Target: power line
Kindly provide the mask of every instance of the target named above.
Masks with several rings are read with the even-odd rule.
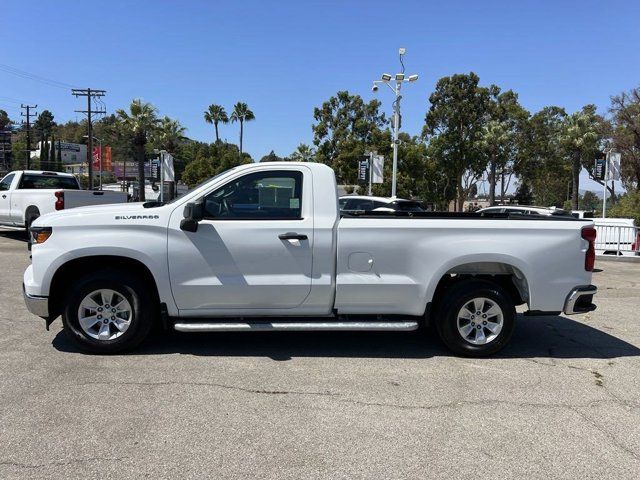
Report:
[[[0,71],[11,74],[17,76],[21,78],[27,79],[45,84],[53,87],[65,89],[74,88],[74,85],[69,84],[38,75],[22,70],[16,68],[5,64],[0,64]]]
[[[76,89],[72,89],[72,94],[76,97],[87,97],[87,110],[74,110],[78,113],[83,113],[87,115],[88,123],[88,146],[87,151],[88,173],[88,189],[93,190],[93,144],[92,121],[92,114],[106,114],[106,109],[98,106],[98,110],[92,109],[92,100],[104,104],[99,98],[102,97],[106,94],[106,90],[98,90],[89,88],[85,89]]]
[[[36,115],[38,113],[34,112],[32,114],[31,109],[37,108],[37,105],[29,105],[21,104],[21,109],[26,110],[26,113],[21,111],[21,116],[26,117],[26,123],[23,119],[22,124],[26,126],[26,140],[27,144],[26,153],[26,160],[25,164],[28,171],[30,164],[31,142],[30,132],[31,130],[31,122],[30,124],[31,117]]]

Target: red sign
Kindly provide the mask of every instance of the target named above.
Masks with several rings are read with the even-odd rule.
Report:
[[[95,146],[93,148],[93,169],[96,170],[100,169],[101,152],[99,147]]]
[[[105,171],[112,171],[112,150],[110,146],[105,146],[102,153],[102,164],[103,162],[102,169]]]

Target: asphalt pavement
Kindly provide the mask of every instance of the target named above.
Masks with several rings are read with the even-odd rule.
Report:
[[[571,317],[520,317],[511,346],[492,359],[454,358],[433,335],[410,333],[332,333],[174,334],[156,335],[132,355],[93,356],[80,353],[66,339],[58,319],[47,332],[43,321],[28,313],[22,301],[21,278],[30,258],[22,234],[0,229],[0,478],[119,479],[139,478],[222,479],[514,479],[640,479],[640,264],[597,261],[594,282],[600,289],[595,313]]]

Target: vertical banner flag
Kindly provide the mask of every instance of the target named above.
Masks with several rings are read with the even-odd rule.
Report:
[[[605,178],[605,165],[606,159],[604,153],[598,153],[595,159],[594,175],[594,179],[603,181]]]
[[[93,149],[93,169],[96,170],[100,168],[100,167],[101,154],[100,147],[94,146]]]
[[[364,155],[359,162],[358,175],[358,180],[359,180],[363,181],[368,179],[368,177],[367,172],[368,174],[369,155]]]
[[[164,177],[164,181],[169,182],[175,182],[175,177],[174,164],[172,155],[168,153],[164,153],[164,155],[162,155],[163,161]]]
[[[373,157],[372,174],[372,183],[376,183],[378,184],[383,183],[383,176],[384,156],[380,155],[376,155]]]
[[[110,146],[105,146],[102,153],[103,153],[102,163],[103,163],[102,167],[104,171],[109,171],[110,173],[113,169],[112,160],[112,150]]]
[[[616,152],[608,152],[608,171],[607,180],[621,180],[621,170],[620,172],[621,164],[621,154]]]

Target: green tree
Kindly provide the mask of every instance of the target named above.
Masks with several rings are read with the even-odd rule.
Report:
[[[39,134],[39,139],[42,141],[46,140],[53,131],[56,125],[53,114],[48,110],[43,110],[38,116],[36,120],[33,125],[33,130]]]
[[[567,188],[571,180],[571,174],[569,166],[564,160],[564,153],[560,140],[566,116],[564,109],[554,106],[549,106],[536,113],[526,122],[523,133],[519,156],[514,164],[514,170],[521,182],[527,183],[532,190],[535,203],[547,206],[553,205],[562,206],[567,197]]]
[[[161,118],[157,127],[154,132],[155,134],[155,141],[160,148],[165,150],[170,153],[175,153],[180,143],[186,140],[184,134],[187,130],[177,121],[166,116]]]
[[[154,106],[139,99],[134,99],[129,106],[128,112],[122,109],[117,110],[117,114],[123,128],[130,132],[138,166],[139,196],[139,201],[145,201],[145,174],[144,170],[145,156],[145,147],[148,141],[153,135],[158,123],[157,115],[157,111]]]
[[[435,90],[429,97],[430,107],[425,118],[424,136],[433,147],[435,156],[448,177],[456,182],[457,211],[462,211],[465,200],[469,192],[482,175],[488,164],[488,158],[481,144],[482,135],[490,118],[492,106],[492,98],[497,92],[497,87],[493,86],[487,88],[479,86],[479,78],[474,72],[467,74],[457,74],[450,77],[443,77],[437,82]]]
[[[182,175],[182,179],[188,186],[193,186],[204,181],[213,176],[238,165],[252,163],[252,159],[248,154],[244,153],[240,157],[238,147],[233,144],[219,142],[206,149],[201,149],[194,160],[190,161],[186,166]]]
[[[635,218],[635,225],[640,225],[640,190],[631,190],[624,195],[607,211],[607,215],[611,217],[622,218]]]
[[[9,117],[7,112],[4,110],[0,109],[0,130],[8,128],[11,126],[12,122]]]
[[[579,206],[579,179],[580,173],[584,164],[591,164],[597,153],[601,139],[601,117],[596,114],[596,105],[586,105],[579,111],[566,117],[561,133],[560,142],[564,149],[571,166],[572,185],[571,192],[571,205],[573,210],[577,210]]]
[[[311,162],[315,161],[316,153],[314,148],[304,143],[300,143],[294,152],[289,155],[288,160],[292,161],[301,162]]]
[[[204,113],[204,118],[207,123],[214,125],[215,133],[215,142],[218,143],[219,141],[219,137],[218,124],[220,123],[225,124],[229,123],[229,118],[223,106],[214,104],[210,104],[208,108]]]
[[[239,102],[234,105],[233,111],[230,117],[230,120],[232,123],[236,121],[240,123],[240,132],[239,141],[240,139],[239,148],[240,156],[242,156],[243,150],[243,126],[245,121],[250,121],[255,120],[255,116],[253,112],[248,108],[247,103]]]
[[[357,173],[357,161],[367,150],[376,148],[378,140],[385,136],[390,139],[390,135],[384,135],[380,129],[387,124],[384,114],[379,112],[380,102],[374,99],[367,103],[358,95],[352,95],[347,91],[339,91],[336,95],[331,97],[320,106],[314,109],[314,118],[315,122],[312,126],[314,137],[313,143],[317,148],[316,157],[317,161],[332,166],[340,183],[351,184],[356,183]]]
[[[55,137],[53,133],[51,135],[50,141],[49,156],[47,159],[47,169],[50,170],[56,170],[56,152]]]
[[[33,130],[37,132],[41,147],[40,148],[40,155],[39,160],[40,168],[47,170],[50,170],[49,160],[50,162],[50,135],[52,135],[56,125],[53,114],[48,110],[43,110],[38,116],[33,126]]]
[[[283,159],[276,154],[275,154],[274,150],[271,150],[271,152],[260,159],[260,162],[274,162],[283,161]]]
[[[589,211],[595,211],[599,208],[601,201],[597,195],[590,191],[586,191],[582,197],[581,195],[580,201],[580,205],[581,209]]]
[[[63,171],[64,168],[62,158],[61,147],[61,143],[58,139],[56,153],[56,158],[55,167],[56,171]]]
[[[516,190],[514,197],[519,205],[531,205],[533,202],[533,196],[530,188],[527,182],[520,182]]]
[[[629,190],[640,188],[640,86],[628,92],[624,92],[617,96],[612,97],[610,112],[613,116],[612,143],[612,147],[622,155],[621,173],[623,185]]]
[[[519,153],[523,128],[530,114],[518,104],[518,95],[512,91],[508,90],[496,96],[491,109],[491,120],[483,127],[480,143],[488,158],[489,166],[488,172],[489,186],[489,205],[495,205],[497,179],[498,173],[501,178],[501,200],[504,201],[505,192],[513,170],[513,165]],[[493,92],[497,94],[497,87],[494,87]]]

